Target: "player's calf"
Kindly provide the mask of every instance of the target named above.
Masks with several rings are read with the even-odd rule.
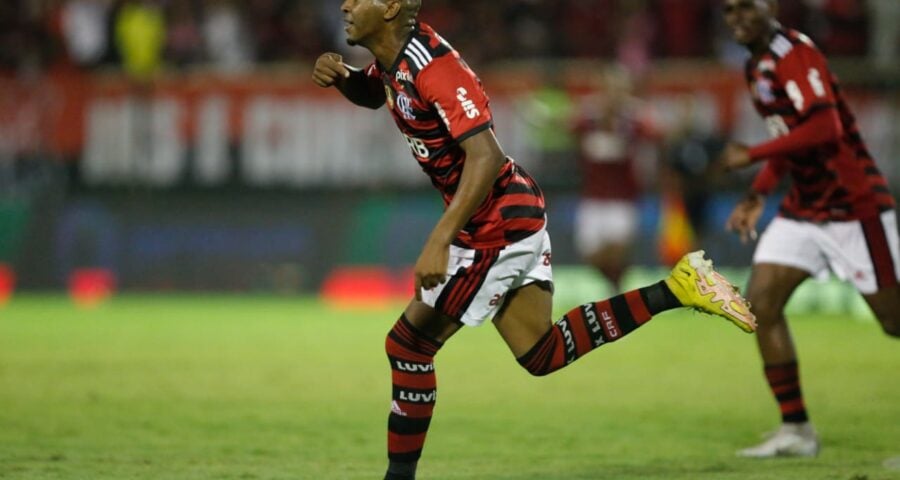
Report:
[[[561,319],[526,353],[517,359],[521,366],[534,376],[543,376],[549,374],[569,364],[594,349],[623,337],[648,321],[657,313],[682,306],[664,281],[656,284],[622,294],[600,302],[584,304],[571,310]]]
[[[900,337],[900,286],[896,285],[884,288],[873,294],[864,295],[865,300],[878,320],[884,332],[888,335],[894,337]]]

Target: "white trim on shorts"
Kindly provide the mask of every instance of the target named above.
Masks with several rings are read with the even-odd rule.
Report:
[[[900,236],[897,229],[897,218],[894,210],[889,210],[872,219],[818,223],[799,221],[779,216],[774,219],[762,234],[753,257],[753,264],[768,263],[789,266],[806,271],[813,277],[820,280],[828,279],[830,272],[842,280],[849,281],[863,294],[871,294],[897,283],[900,278]]]
[[[552,282],[552,252],[549,234],[543,229],[526,238],[502,248],[477,250],[451,246],[447,272],[448,280],[431,290],[422,290],[422,301],[442,313],[458,319],[467,326],[479,326],[486,320],[494,317],[502,306],[508,292],[533,282]]]

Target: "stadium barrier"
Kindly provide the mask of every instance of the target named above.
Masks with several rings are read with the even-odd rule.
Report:
[[[139,86],[118,75],[55,75],[37,79],[1,78],[0,88],[0,260],[15,269],[17,289],[63,289],[73,270],[98,268],[111,271],[120,290],[170,290],[315,292],[335,265],[385,265],[394,269],[413,260],[442,207],[386,113],[352,107],[335,92],[312,87],[306,71],[260,72],[226,77],[207,72],[162,78]],[[543,73],[499,67],[483,76],[492,98],[498,136],[506,151],[539,178],[547,194],[555,261],[560,265],[577,264],[571,245],[578,176],[574,161],[566,163],[543,157],[536,139],[533,111],[523,107],[542,87]],[[719,135],[727,133],[748,141],[765,136],[763,124],[751,110],[739,73],[706,63],[654,72],[642,93],[657,112],[663,126],[675,124],[687,97],[693,107],[695,127]],[[900,109],[876,90],[850,90],[865,137],[885,171],[897,185],[896,159]],[[750,250],[720,228],[736,197],[714,192],[709,200],[707,231],[699,232],[697,242],[721,265],[749,265]],[[641,234],[636,243],[635,265],[657,266],[659,201],[652,191],[641,202]],[[561,64],[558,69],[564,87],[577,99],[595,87],[584,66]],[[8,190],[6,182],[22,172],[46,173],[48,177],[16,183]]]

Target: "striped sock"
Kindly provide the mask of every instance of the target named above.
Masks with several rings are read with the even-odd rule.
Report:
[[[386,343],[386,351],[391,365],[393,390],[391,411],[388,421],[388,456],[394,471],[405,465],[412,468],[414,473],[415,464],[421,455],[436,399],[436,378],[434,369],[433,358],[443,344],[428,337],[413,326],[405,317],[401,316],[387,336]]]
[[[535,345],[529,352],[517,359],[520,364],[533,375],[540,376],[546,375],[564,367],[594,349],[623,337],[648,321],[658,312],[682,306],[663,281],[653,285],[625,293],[600,302],[584,304],[571,310],[550,329]]]
[[[804,403],[799,378],[798,365],[796,361],[779,365],[765,366],[764,370],[767,381],[778,403],[784,423],[803,423],[808,421],[808,417]]]

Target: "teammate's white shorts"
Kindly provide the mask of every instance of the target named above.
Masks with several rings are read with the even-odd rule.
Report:
[[[871,294],[896,284],[900,278],[900,239],[898,241],[897,218],[894,210],[866,220],[818,223],[799,221],[776,216],[761,236],[753,258],[753,264],[770,263],[794,267],[805,271],[815,278],[827,279],[831,270],[839,279],[851,281],[862,294]]]
[[[638,210],[636,205],[630,201],[583,199],[579,204],[576,215],[575,232],[575,245],[579,254],[584,257],[590,256],[606,245],[612,243],[630,243],[637,232],[638,224]]]
[[[549,234],[543,229],[529,237],[502,248],[473,250],[451,246],[450,250],[447,281],[430,290],[422,290],[422,301],[437,310],[470,326],[479,326],[486,320],[494,317],[502,305],[508,292],[533,282],[545,282],[552,286],[551,247]]]

